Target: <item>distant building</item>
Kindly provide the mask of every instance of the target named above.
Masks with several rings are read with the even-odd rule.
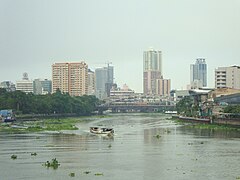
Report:
[[[187,96],[189,96],[189,90],[171,90],[170,92],[170,96],[173,101],[178,101]]]
[[[89,69],[88,70],[88,95],[95,95],[95,73]]]
[[[27,73],[23,73],[23,77],[22,80],[18,81],[16,81],[16,90],[18,90],[22,91],[26,93],[33,93],[33,81],[29,80],[28,75]]]
[[[102,99],[103,99],[110,96],[110,91],[112,87],[113,83],[114,75],[114,70],[113,66],[109,66],[109,63],[107,67],[97,68],[95,69],[96,87],[96,91],[95,93],[97,98]]]
[[[56,63],[52,65],[52,92],[56,92],[58,88],[61,92],[69,93],[72,96],[80,96],[88,93],[88,65],[84,62],[80,62],[78,63]]]
[[[110,97],[112,98],[119,99],[123,99],[134,96],[135,95],[134,91],[129,88],[125,83],[122,88],[117,88],[115,85],[115,87],[111,89],[110,93]]]
[[[50,94],[52,91],[52,81],[50,80],[45,79],[43,80],[39,79],[35,79],[33,82],[34,95],[35,94],[39,94],[37,95],[46,94]]]
[[[171,87],[171,83],[170,79],[158,79],[156,80],[157,82],[157,89],[156,91],[158,95],[163,96],[169,96],[170,94]]]
[[[43,79],[45,80],[42,80],[42,84],[43,94],[51,94],[52,92],[52,81],[47,79]]]
[[[206,87],[207,85],[207,65],[205,59],[201,58],[200,58],[196,59],[196,60],[195,64],[191,64],[190,67],[190,74],[191,80],[190,78],[191,89],[197,89],[202,87]]]
[[[3,88],[7,90],[5,91],[11,92],[16,90],[15,84],[14,84],[10,81],[4,81],[0,83],[0,88]]]
[[[162,79],[162,53],[161,51],[157,51],[153,49],[149,49],[148,51],[144,51],[143,56],[143,90],[144,94],[152,95],[157,94],[157,79]]]
[[[232,66],[228,67],[219,67],[216,69],[215,70],[215,87],[218,88],[225,88],[240,89],[240,67],[238,66]]]

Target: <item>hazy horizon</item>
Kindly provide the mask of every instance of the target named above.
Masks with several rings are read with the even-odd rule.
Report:
[[[0,19],[1,23],[0,38],[0,60],[1,64],[0,81],[11,80],[14,84],[16,80],[21,80],[24,72],[28,73],[30,79],[45,78],[51,79],[51,64],[58,62],[76,62],[85,61],[90,69],[106,66],[106,62],[111,62],[114,67],[115,81],[121,88],[124,83],[137,92],[142,92],[143,80],[143,52],[151,47],[162,52],[163,72],[163,77],[171,80],[171,89],[185,89],[187,84],[190,84],[190,65],[195,63],[196,58],[205,58],[208,68],[208,87],[214,87],[214,69],[218,67],[236,65],[240,65],[239,51],[240,47],[240,0],[226,0],[205,0],[144,0],[140,1],[134,0],[113,1],[109,0],[90,0],[86,1],[78,0],[69,1],[65,0],[0,0]]]

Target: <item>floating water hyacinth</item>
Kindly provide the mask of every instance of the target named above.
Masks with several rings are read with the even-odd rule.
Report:
[[[17,159],[17,155],[13,155],[12,154],[11,159]]]
[[[54,160],[53,158],[51,162],[47,161],[44,165],[49,168],[50,167],[54,168],[52,169],[56,169],[59,167],[57,166],[61,166],[60,165],[55,157]]]

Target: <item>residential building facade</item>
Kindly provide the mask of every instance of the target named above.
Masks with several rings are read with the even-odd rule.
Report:
[[[171,87],[171,83],[170,79],[159,79],[155,80],[157,81],[157,87],[156,85],[157,89],[157,94],[161,96],[169,96],[170,94]]]
[[[204,58],[197,58],[195,64],[190,64],[190,79],[191,89],[197,89],[202,87],[206,87],[207,85],[207,66],[206,62]]]
[[[52,65],[52,92],[56,92],[58,88],[61,92],[69,93],[72,96],[81,96],[88,93],[88,65],[84,62],[80,62],[78,63],[56,63]]]
[[[231,66],[229,67],[219,67],[216,69],[215,70],[215,87],[218,88],[225,88],[240,89],[240,66]]]
[[[144,94],[152,95],[157,94],[157,79],[162,79],[162,53],[163,52],[152,49],[147,50],[149,51],[144,51],[143,56],[143,90]]]

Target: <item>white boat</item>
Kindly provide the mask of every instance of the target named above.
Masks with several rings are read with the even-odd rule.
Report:
[[[109,135],[110,134],[114,134],[114,132],[113,128],[106,128],[94,127],[90,127],[90,132],[96,134],[104,134]]]

